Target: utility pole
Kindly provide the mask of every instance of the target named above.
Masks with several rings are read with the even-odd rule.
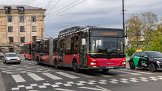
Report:
[[[123,29],[125,33],[125,9],[124,4],[124,0],[122,0],[122,9],[123,21]]]
[[[125,38],[124,43],[124,48],[123,46],[124,50],[126,50],[127,42],[127,32],[126,34],[127,31],[125,29],[125,9],[124,0],[122,0],[122,13],[123,25],[123,29]],[[126,51],[123,52],[126,53]]]

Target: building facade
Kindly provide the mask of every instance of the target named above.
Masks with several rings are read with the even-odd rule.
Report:
[[[13,6],[0,6],[0,47],[1,49],[4,48],[6,49],[7,47],[10,48],[16,49],[17,47],[21,45],[25,42],[31,42],[39,38],[43,38],[44,36],[44,17],[45,9],[35,7],[25,6],[15,6],[11,5]]]

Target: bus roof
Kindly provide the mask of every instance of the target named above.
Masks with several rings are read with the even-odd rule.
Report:
[[[82,31],[88,28],[89,29],[104,29],[115,30],[113,29],[118,30],[122,30],[124,29],[112,28],[105,28],[93,26],[73,26],[75,27],[71,27],[63,30],[59,32],[59,36],[71,33],[76,33],[74,32]]]

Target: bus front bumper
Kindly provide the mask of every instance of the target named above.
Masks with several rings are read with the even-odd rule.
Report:
[[[98,66],[90,66],[92,67],[88,67],[88,69],[123,69],[127,67],[125,66],[106,66],[102,67]]]

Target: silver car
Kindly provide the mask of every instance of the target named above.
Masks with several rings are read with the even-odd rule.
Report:
[[[19,57],[16,53],[7,53],[4,55],[3,62],[4,63],[16,63],[20,64],[21,62],[20,58]]]

